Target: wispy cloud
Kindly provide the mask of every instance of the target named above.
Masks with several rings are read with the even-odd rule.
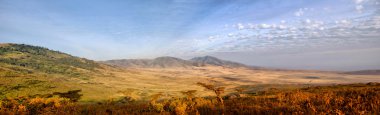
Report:
[[[207,39],[208,40],[200,38],[196,40],[200,41],[204,44],[208,44],[201,47],[195,47],[200,51],[204,51],[206,49],[214,49],[205,51],[214,52],[248,51],[257,51],[263,47],[266,50],[273,48],[283,49],[285,47],[308,47],[330,45],[350,44],[355,45],[361,44],[366,41],[377,40],[376,37],[380,37],[379,20],[379,16],[372,10],[368,10],[364,16],[362,13],[357,13],[350,11],[354,14],[347,16],[342,16],[333,20],[329,16],[328,12],[324,15],[318,18],[314,18],[311,16],[304,16],[305,12],[314,13],[309,10],[312,9],[319,11],[325,11],[322,9],[308,8],[299,8],[294,14],[298,17],[302,17],[291,22],[286,22],[287,19],[283,19],[276,22],[272,22],[271,24],[265,23],[251,24],[253,23],[243,23],[229,24],[231,29],[236,29],[235,31],[223,34],[218,34],[218,40],[213,35]],[[354,1],[353,8],[357,5],[364,5],[369,3],[367,2],[378,2],[376,1],[365,0],[367,1]],[[305,46],[306,43],[309,46]]]
[[[379,48],[380,18],[380,0],[374,0],[280,0],[265,0],[261,1],[249,0],[210,0],[206,1],[202,0],[187,1],[183,0],[142,1],[138,0],[120,1],[82,1],[66,0],[64,1],[0,1],[0,38],[0,42],[6,42],[25,43],[43,46],[62,51],[78,56],[99,60],[119,58],[147,58],[165,55],[169,55],[181,57],[188,57],[225,52],[235,53],[242,52],[270,54],[299,52],[300,53],[342,49],[347,50],[355,50],[355,48]]]

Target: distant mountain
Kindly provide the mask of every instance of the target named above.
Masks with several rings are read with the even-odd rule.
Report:
[[[119,59],[115,60],[110,60],[104,61],[100,61],[100,63],[103,63],[116,66],[125,67],[147,67],[151,64],[152,60],[148,59]]]
[[[189,61],[173,57],[157,57],[159,58],[155,58],[152,62],[151,65],[154,67],[159,67],[163,68],[172,67],[189,67],[193,65],[193,63]]]
[[[229,61],[219,59],[215,57],[209,56],[205,56],[203,57],[195,57],[191,59],[189,59],[197,64],[195,65],[202,65],[200,66],[207,65],[221,66],[228,67],[249,67],[245,65],[240,63]]]
[[[164,57],[160,57],[153,59],[126,59],[114,60],[102,61],[102,63],[123,67],[132,67],[153,68],[173,68],[177,67],[186,68],[192,67],[207,66],[213,66],[234,67],[249,67],[245,65],[235,62],[227,61],[219,59],[215,57],[210,56],[198,57],[193,58],[189,60],[185,60],[173,57],[170,57],[166,56]]]
[[[114,60],[102,61],[102,63],[123,67],[134,67],[151,68],[167,68],[180,67],[187,68],[185,67],[190,67],[194,64],[190,61],[189,61],[173,57],[166,56],[164,57],[160,57],[153,59],[126,59]]]
[[[380,75],[380,70],[359,70],[361,71],[356,71],[344,72],[344,74],[360,75]]]

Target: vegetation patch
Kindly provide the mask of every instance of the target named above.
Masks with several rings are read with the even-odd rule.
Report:
[[[302,78],[307,79],[320,79],[320,77],[318,76],[305,76]]]
[[[30,74],[33,71],[29,71],[31,70],[38,71],[50,74],[60,74],[77,77],[85,75],[83,71],[79,71],[78,69],[95,72],[95,68],[100,68],[99,64],[93,61],[81,58],[76,57],[63,53],[57,51],[53,51],[46,48],[21,44],[11,44],[7,46],[0,47],[0,63],[9,66],[13,70]],[[11,74],[7,76],[12,76]]]
[[[220,87],[213,86],[212,84],[197,83],[215,93],[216,98],[210,97],[193,97],[197,90],[181,91],[185,98],[177,97],[170,99],[161,99],[162,93],[152,94],[150,102],[138,101],[131,101],[127,98],[117,100],[109,100],[104,102],[92,103],[77,103],[77,99],[81,97],[80,90],[74,90],[62,93],[55,93],[47,97],[42,95],[37,95],[33,97],[28,97],[8,98],[0,100],[0,114],[175,114],[179,115],[190,114],[380,114],[380,83],[357,84],[325,86],[320,86],[301,88],[290,90],[278,90],[271,88],[264,91],[268,93],[259,93],[256,95],[250,95],[242,97],[232,98],[228,98],[225,96],[220,99],[217,95],[222,94]],[[244,93],[243,89],[236,89],[240,93]],[[121,100],[126,102],[120,103]]]

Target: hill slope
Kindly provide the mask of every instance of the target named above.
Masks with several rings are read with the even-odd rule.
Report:
[[[2,44],[0,47],[0,58],[1,70],[7,70],[14,71],[14,73],[26,73],[41,72],[51,74],[64,74],[70,76],[79,76],[84,73],[89,72],[96,72],[95,68],[100,68],[99,64],[93,61],[82,58],[75,57],[68,54],[62,53],[57,51],[53,51],[46,48],[21,44]]]
[[[94,61],[69,55],[69,54],[51,50],[41,47],[22,44],[0,44],[0,97],[10,97],[27,95],[44,94],[56,92],[67,92],[67,91],[80,89],[86,92],[102,91],[102,88],[88,87],[80,82],[85,82],[98,77],[102,77],[111,76],[104,72],[106,68],[113,69],[106,65],[98,63]]]

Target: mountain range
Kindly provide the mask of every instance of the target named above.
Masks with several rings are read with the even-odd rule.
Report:
[[[195,57],[189,60],[186,60],[174,57],[164,56],[166,57],[158,57],[154,59],[125,59],[115,60],[101,61],[101,63],[117,66],[131,68],[129,67],[146,68],[179,68],[177,67],[184,68],[198,67],[209,66],[217,66],[234,68],[243,67],[250,67],[248,66],[240,63],[229,61],[219,59],[215,57],[209,56],[199,57]]]

